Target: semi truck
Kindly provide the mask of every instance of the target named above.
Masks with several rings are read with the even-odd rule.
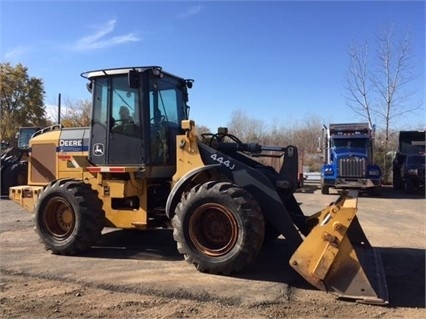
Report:
[[[380,195],[381,189],[381,179],[382,175],[380,167],[374,163],[374,131],[368,123],[332,123],[329,127],[323,126],[323,149],[324,163],[321,169],[321,190],[322,194],[329,194],[329,189],[333,188],[337,190],[348,189],[357,189],[375,195]]]
[[[419,191],[424,190],[425,182],[425,130],[421,131],[399,131],[399,143],[397,152],[393,161],[393,188],[396,190],[400,190],[404,189],[409,194]]]

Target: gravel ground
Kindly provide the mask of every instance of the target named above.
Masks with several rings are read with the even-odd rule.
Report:
[[[254,264],[241,274],[234,276],[217,276],[199,273],[179,255],[170,230],[138,232],[126,231],[106,231],[97,245],[84,255],[75,257],[55,256],[44,250],[33,229],[32,216],[10,200],[1,198],[0,241],[0,300],[1,318],[250,318],[426,318],[425,301],[425,235],[426,215],[424,196],[406,196],[387,189],[382,198],[359,197],[358,217],[363,228],[372,245],[378,249],[382,257],[389,291],[390,305],[386,307],[359,304],[335,299],[333,295],[318,291],[293,272],[288,265],[285,240],[280,238],[265,246]],[[321,195],[318,191],[295,194],[305,214],[313,214],[336,199],[335,195]]]

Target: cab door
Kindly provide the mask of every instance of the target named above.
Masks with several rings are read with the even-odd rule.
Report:
[[[101,77],[94,80],[93,97],[93,111],[91,135],[91,148],[89,156],[90,160],[95,164],[100,165],[139,165],[144,163],[144,149],[142,135],[140,108],[140,88],[129,88],[127,74],[111,77]],[[124,119],[124,109],[127,109],[127,115]]]

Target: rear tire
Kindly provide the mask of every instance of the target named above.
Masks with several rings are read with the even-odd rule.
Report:
[[[3,166],[1,172],[1,195],[7,195],[8,193],[9,186],[10,182],[10,178],[11,172],[10,174],[11,166],[9,165],[7,166]]]
[[[240,271],[251,263],[259,252],[263,244],[265,227],[263,215],[258,204],[246,190],[230,183],[224,182],[207,182],[190,190],[177,206],[175,215],[172,220],[174,230],[173,234],[179,252],[184,255],[186,261],[195,265],[197,270],[214,274],[228,274]]]
[[[36,231],[40,237],[45,246],[46,250],[51,250],[53,254],[68,255],[75,255],[84,251],[91,247],[100,237],[103,226],[104,213],[102,209],[102,201],[97,197],[97,192],[93,191],[89,185],[77,180],[61,179],[50,183],[42,192],[37,202],[35,210],[35,221]]]

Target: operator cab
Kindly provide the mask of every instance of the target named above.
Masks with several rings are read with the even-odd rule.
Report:
[[[92,114],[89,159],[94,165],[135,166],[174,166],[176,157],[176,135],[182,133],[181,124],[182,120],[188,119],[188,96],[187,89],[192,87],[192,80],[186,80],[165,72],[159,67],[135,67],[129,68],[111,69],[85,72],[81,75],[89,80],[88,88],[92,95]]]

